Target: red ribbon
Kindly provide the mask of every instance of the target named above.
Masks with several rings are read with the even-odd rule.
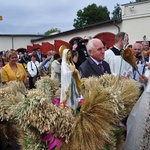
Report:
[[[84,99],[83,98],[79,100],[78,104],[82,105],[84,103]]]

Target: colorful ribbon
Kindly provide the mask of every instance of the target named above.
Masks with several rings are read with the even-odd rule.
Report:
[[[60,150],[62,143],[61,139],[55,138],[52,134],[48,133],[44,138],[41,138],[41,141],[44,142],[48,142],[49,144],[48,145],[48,149],[46,150],[51,150],[56,147],[59,149],[57,150]]]
[[[54,98],[53,100],[53,104],[57,106],[59,106],[60,102],[60,99]]]
[[[83,97],[82,99],[79,100],[78,104],[82,105],[84,101]]]

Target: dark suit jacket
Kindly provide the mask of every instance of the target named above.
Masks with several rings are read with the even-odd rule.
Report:
[[[36,59],[39,63],[42,62],[42,58],[43,54],[41,54],[41,60],[38,55],[37,53],[36,55]]]
[[[103,75],[100,69],[96,63],[89,57],[88,59],[83,62],[80,66],[78,70],[79,70],[79,73],[81,77],[82,78],[86,77],[85,78],[92,76],[96,76],[97,77],[101,75]],[[104,73],[112,74],[111,73],[110,68],[108,63],[106,61],[102,61],[102,62],[104,69]]]

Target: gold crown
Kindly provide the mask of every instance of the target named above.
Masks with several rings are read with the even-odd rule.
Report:
[[[60,46],[59,50],[59,54],[62,58],[62,54],[63,50],[67,48],[66,46],[62,45],[63,46]]]

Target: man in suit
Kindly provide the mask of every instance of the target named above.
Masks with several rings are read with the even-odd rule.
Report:
[[[42,49],[38,48],[36,50],[36,59],[39,63],[42,62],[42,58],[43,54],[42,55],[41,50]]]
[[[86,78],[91,76],[95,76],[97,77],[104,74],[105,73],[106,73],[110,74],[111,72],[110,73],[110,68],[108,63],[104,61],[104,56],[105,48],[101,40],[96,38],[92,38],[94,39],[89,40],[86,46],[88,52],[90,56],[90,57],[81,64],[79,68],[79,71],[81,78]]]

